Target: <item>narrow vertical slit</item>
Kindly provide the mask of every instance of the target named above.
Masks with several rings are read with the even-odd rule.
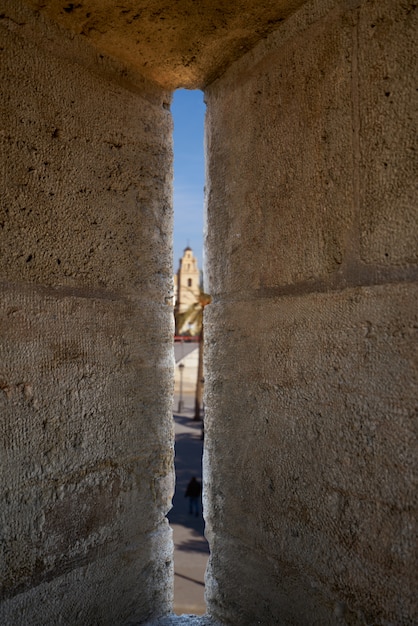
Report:
[[[202,374],[199,370],[199,353],[202,347],[201,336],[202,311],[204,306],[201,296],[204,292],[202,267],[203,247],[204,156],[203,133],[205,107],[202,92],[179,90],[174,95],[172,109],[174,124],[174,228],[175,310],[176,326],[175,349],[175,392],[173,400],[173,417],[175,424],[175,454],[176,488],[173,500],[173,507],[168,516],[173,531],[174,547],[174,612],[178,614],[189,613],[198,615],[206,612],[204,596],[204,576],[209,554],[208,544],[204,535],[204,522],[200,489],[202,484],[203,422],[203,409],[201,390],[203,383]]]

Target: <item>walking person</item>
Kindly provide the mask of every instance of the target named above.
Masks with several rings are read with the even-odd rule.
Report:
[[[189,498],[189,514],[191,515],[194,513],[197,518],[199,514],[199,502],[202,488],[200,482],[195,478],[197,477],[192,477],[188,485],[184,496]]]

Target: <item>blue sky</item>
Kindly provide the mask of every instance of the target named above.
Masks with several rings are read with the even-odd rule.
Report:
[[[203,213],[204,191],[204,151],[203,142],[205,106],[203,99],[203,92],[182,90],[175,91],[171,107],[174,123],[174,271],[178,269],[179,258],[183,255],[184,248],[189,245],[198,259],[199,268],[202,269],[203,246]]]

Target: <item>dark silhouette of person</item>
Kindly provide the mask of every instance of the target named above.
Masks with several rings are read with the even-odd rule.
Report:
[[[197,477],[192,477],[186,489],[185,496],[189,498],[189,515],[194,513],[196,517],[199,515],[199,502],[202,488],[200,482],[195,478]]]

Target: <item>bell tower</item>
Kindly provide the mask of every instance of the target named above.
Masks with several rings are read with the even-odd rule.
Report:
[[[195,257],[191,248],[187,246],[184,251],[183,257],[180,260],[179,269],[177,275],[177,298],[176,307],[177,311],[181,313],[185,311],[194,303],[198,300],[199,292],[199,270],[196,257]]]

